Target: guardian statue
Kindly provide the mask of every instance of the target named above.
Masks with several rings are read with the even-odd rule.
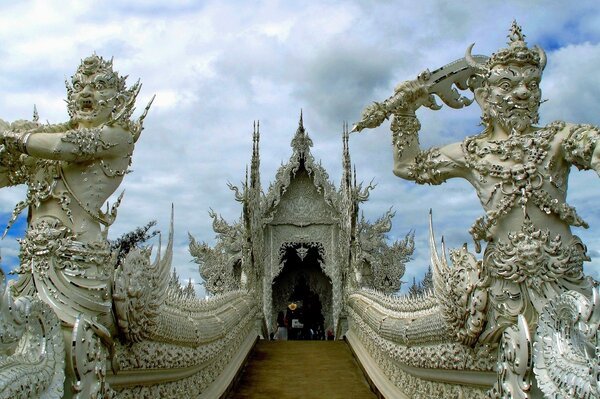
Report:
[[[485,214],[476,220],[470,230],[479,253],[481,240],[486,243],[482,262],[477,263],[472,254],[465,254],[463,261],[471,264],[461,278],[468,280],[461,305],[468,308],[463,333],[484,342],[497,342],[500,334],[507,326],[516,325],[518,315],[523,315],[531,328],[535,326],[539,315],[548,301],[566,291],[574,290],[591,297],[591,283],[583,274],[583,262],[588,260],[585,245],[571,231],[571,227],[589,227],[586,223],[566,201],[569,172],[572,164],[583,170],[593,169],[600,174],[600,147],[596,146],[600,131],[595,126],[557,121],[542,127],[537,126],[542,95],[540,83],[546,62],[545,52],[539,47],[528,48],[520,27],[514,22],[508,36],[508,46],[489,57],[471,55],[472,45],[468,48],[464,59],[433,72],[425,71],[415,80],[406,81],[398,85],[393,96],[381,103],[375,103],[365,108],[361,121],[354,126],[355,131],[379,126],[384,120],[391,117],[394,171],[397,176],[421,184],[441,184],[450,178],[464,178],[475,188]],[[459,95],[452,85],[473,90],[476,103],[481,107],[483,131],[460,142],[422,150],[419,145],[420,124],[414,112],[421,106],[438,109],[434,94],[455,109],[469,104],[469,100]]]

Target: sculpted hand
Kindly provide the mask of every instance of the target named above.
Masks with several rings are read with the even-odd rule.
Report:
[[[414,80],[409,80],[401,83],[396,87],[394,96],[389,100],[392,100],[390,105],[394,107],[394,113],[402,115],[413,115],[414,113],[419,107],[424,106],[436,110],[442,107],[436,103],[433,95],[429,91],[431,83],[429,82],[430,72],[426,69]]]
[[[390,114],[386,109],[383,103],[374,102],[369,105],[363,110],[360,121],[353,126],[352,132],[359,132],[366,128],[373,128],[377,127],[382,124],[384,120],[388,118]]]
[[[0,133],[0,144],[2,144],[7,152],[18,153],[26,153],[25,144],[28,134],[8,130]]]
[[[414,116],[417,109],[423,106],[436,110],[442,107],[436,103],[434,96],[429,91],[432,82],[429,82],[430,72],[427,70],[418,75],[417,79],[405,81],[401,83],[395,88],[394,95],[387,99],[381,103],[375,102],[366,107],[363,111],[361,119],[358,123],[354,125],[352,131],[360,131],[365,128],[374,128],[379,126],[386,119],[392,115],[403,116]]]

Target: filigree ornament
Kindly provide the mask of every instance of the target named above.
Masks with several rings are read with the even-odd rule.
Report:
[[[82,128],[68,131],[61,140],[66,143],[70,143],[76,147],[76,155],[78,158],[85,159],[96,154],[97,152],[109,149],[116,145],[104,141],[101,135],[103,127],[97,128]]]
[[[194,260],[199,266],[200,274],[204,281],[205,288],[208,293],[216,294],[239,289],[241,288],[241,267],[245,253],[247,242],[246,233],[240,220],[232,225],[229,225],[223,218],[212,211],[208,214],[213,218],[213,229],[217,234],[217,245],[213,248],[204,242],[198,243],[190,233],[189,238],[189,250]]]
[[[274,211],[297,173],[302,167],[311,178],[312,183],[328,205],[332,207],[339,213],[342,211],[334,185],[329,180],[328,174],[321,164],[316,162],[310,151],[310,147],[312,147],[312,141],[306,132],[301,117],[296,134],[292,140],[293,153],[288,162],[280,167],[276,173],[275,180],[270,186],[263,203],[261,207],[263,216],[265,222],[270,222],[274,216]]]
[[[140,116],[135,122],[130,119],[135,109],[135,101],[141,89],[139,80],[129,88],[126,87],[126,76],[121,76],[112,68],[113,60],[107,61],[95,54],[84,59],[71,79],[71,82],[66,81],[68,110],[72,120],[76,122],[86,121],[94,121],[108,118],[108,125],[119,124],[131,132],[136,142],[143,129],[143,122],[154,99],[154,95]],[[94,97],[89,95],[90,91],[100,93]]]
[[[600,130],[598,127],[587,124],[577,124],[570,127],[569,134],[563,145],[563,147],[567,161],[577,166],[577,168],[585,170],[589,169],[592,164],[593,153],[600,138]]]
[[[304,261],[304,259],[306,256],[308,252],[308,248],[305,248],[302,244],[300,247],[296,249],[297,254],[301,261]]]
[[[360,121],[354,125],[352,131],[361,131],[366,128],[374,128],[379,126],[388,118],[393,115],[392,125],[400,125],[407,124],[406,133],[414,131],[415,136],[421,124],[414,117],[414,111],[422,105],[434,110],[441,110],[441,105],[437,104],[435,96],[441,99],[444,103],[453,108],[462,108],[471,104],[473,100],[461,95],[457,89],[464,90],[469,89],[473,90],[481,85],[481,78],[477,77],[478,68],[473,66],[471,61],[484,62],[489,59],[484,56],[471,56],[471,60],[463,58],[430,72],[428,69],[420,73],[416,79],[400,83],[395,89],[394,95],[380,103],[375,101],[363,110]],[[392,128],[395,139],[397,129]]]
[[[499,240],[494,246],[488,246],[486,253],[486,268],[490,276],[499,277],[519,283],[525,283],[529,289],[540,290],[545,282],[555,282],[562,278],[567,278],[574,281],[583,279],[582,261],[589,259],[585,254],[585,248],[579,239],[574,238],[567,246],[563,243],[559,234],[551,238],[548,230],[536,229],[532,222],[526,219],[520,231],[509,233],[507,241]]]
[[[360,276],[359,286],[374,289],[390,294],[400,290],[401,278],[404,274],[406,265],[410,260],[414,251],[414,234],[408,233],[403,240],[398,240],[389,245],[386,234],[391,230],[391,220],[396,213],[389,211],[373,223],[368,222],[362,215],[356,226],[356,234],[357,240],[356,245],[353,249],[353,267]]]
[[[573,291],[566,292],[550,301],[540,316],[536,332],[533,357],[534,361],[534,369],[538,385],[546,397],[560,399],[575,398],[595,399],[600,397],[600,387],[598,383],[600,372],[600,336],[598,328],[600,321],[600,307],[598,289],[594,288],[591,300],[580,293]]]
[[[521,27],[513,20],[508,36],[509,40],[509,47],[499,50],[490,57],[483,61],[471,55],[471,51],[474,45],[469,46],[466,52],[465,59],[470,66],[481,75],[487,75],[496,65],[504,65],[513,63],[534,65],[542,71],[546,65],[546,53],[540,48],[535,46],[531,49],[528,48]]]
[[[440,306],[437,299],[431,292],[419,297],[396,297],[369,290],[361,290],[353,293],[348,298],[349,336],[358,338],[371,359],[384,374],[387,379],[408,397],[421,399],[438,398],[484,398],[487,388],[441,382],[429,372],[433,370],[469,370],[472,376],[478,373],[487,374],[494,369],[496,362],[496,354],[494,348],[486,345],[471,347],[458,342],[451,335],[451,329],[441,315]],[[372,363],[366,361],[365,368],[370,369]],[[424,379],[417,376],[430,375]]]

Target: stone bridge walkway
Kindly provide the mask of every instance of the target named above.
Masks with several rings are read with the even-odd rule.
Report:
[[[342,341],[258,341],[234,390],[229,394],[228,399],[293,399],[375,399],[376,395],[371,390],[364,376],[346,343]]]

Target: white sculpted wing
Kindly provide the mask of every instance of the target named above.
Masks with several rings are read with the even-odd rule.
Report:
[[[465,344],[470,345],[475,344],[484,326],[484,314],[487,303],[487,292],[479,287],[481,264],[467,249],[466,244],[459,250],[455,249],[451,250],[450,255],[453,266],[449,266],[446,256],[445,242],[442,238],[442,254],[438,254],[433,231],[432,216],[430,211],[430,233],[429,237],[431,256],[432,274],[434,293],[440,305],[444,318],[453,329],[458,339]]]
[[[165,255],[161,258],[160,239],[156,258],[154,262],[150,261],[151,248],[134,248],[126,257],[122,264],[115,270],[113,295],[118,323],[121,330],[130,341],[138,342],[147,337],[148,332],[155,323],[155,319],[158,315],[160,306],[165,300],[168,294],[169,278],[173,252],[173,212],[172,210],[169,237]]]

